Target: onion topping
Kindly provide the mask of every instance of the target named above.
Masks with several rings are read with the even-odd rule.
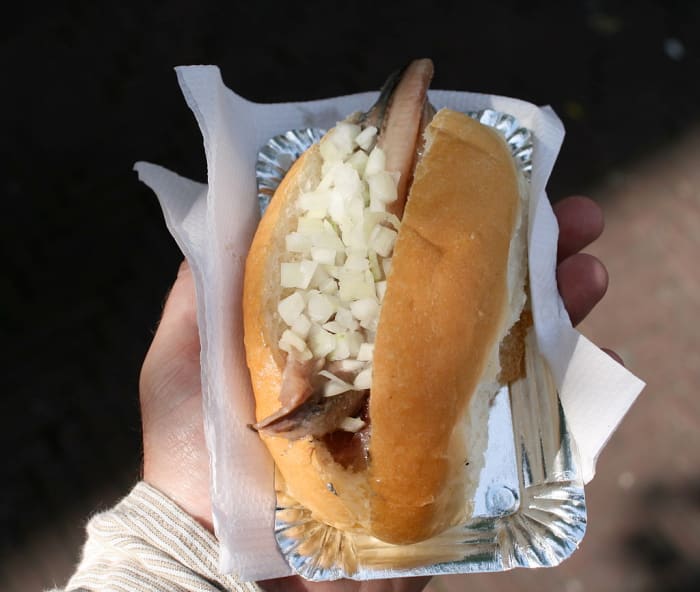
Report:
[[[300,361],[314,359],[324,365],[317,375],[323,397],[335,397],[349,391],[365,391],[371,389],[374,342],[394,246],[400,225],[398,217],[388,212],[386,207],[397,199],[398,175],[386,171],[386,154],[376,145],[377,130],[375,126],[341,122],[321,141],[322,177],[318,185],[301,194],[297,203],[299,217],[296,230],[286,236],[286,254],[279,270],[283,295],[278,304],[278,314],[285,325],[278,346]],[[356,431],[364,425],[360,419],[344,422],[340,429]],[[328,368],[340,368],[342,376],[333,373]]]

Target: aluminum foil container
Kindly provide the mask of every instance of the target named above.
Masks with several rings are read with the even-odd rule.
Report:
[[[583,485],[574,443],[569,433],[553,379],[531,332],[526,341],[526,377],[501,389],[491,401],[481,401],[474,397],[470,406],[471,430],[469,475],[471,483],[465,503],[471,517],[468,521],[426,541],[410,545],[391,545],[369,536],[344,533],[311,518],[310,513],[282,491],[277,492],[275,534],[278,546],[294,571],[308,580],[320,581],[347,578],[362,580],[393,577],[501,571],[517,567],[548,567],[558,565],[575,551],[585,532],[586,510]],[[276,188],[296,158],[323,136],[324,130],[309,128],[291,131],[270,139],[259,152],[256,169],[260,207],[263,213]],[[506,140],[524,180],[529,180],[532,168],[532,134],[510,115],[492,110],[467,113],[482,123],[496,129]]]

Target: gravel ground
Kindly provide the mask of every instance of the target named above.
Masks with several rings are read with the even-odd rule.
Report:
[[[698,528],[674,544],[646,527],[660,499],[668,507],[683,507],[696,521],[699,503],[697,454],[683,455],[685,467],[672,481],[648,472],[663,471],[678,442],[665,432],[684,420],[686,442],[697,429],[697,398],[690,399],[700,363],[697,337],[698,290],[681,278],[697,277],[697,263],[687,254],[698,248],[698,177],[688,177],[658,243],[677,242],[637,259],[625,259],[640,243],[618,237],[655,232],[654,220],[666,212],[670,193],[653,179],[678,187],[677,160],[700,170],[692,137],[700,101],[700,4],[694,1],[621,3],[590,0],[586,2],[492,2],[485,6],[436,1],[430,10],[410,11],[381,4],[364,14],[357,5],[308,2],[276,9],[264,4],[218,7],[177,1],[149,3],[134,11],[124,3],[57,3],[43,11],[28,3],[2,26],[0,64],[3,75],[0,157],[5,208],[0,239],[6,266],[0,291],[6,384],[0,407],[6,422],[0,441],[4,455],[3,486],[0,490],[0,589],[37,590],[64,581],[78,555],[83,521],[90,512],[113,503],[138,477],[140,460],[137,382],[139,367],[181,256],[165,229],[156,201],[130,170],[134,161],[149,159],[197,180],[206,176],[200,135],[179,93],[172,68],[176,64],[217,63],[227,84],[249,99],[266,102],[317,98],[377,88],[388,73],[412,57],[431,56],[437,65],[434,87],[497,93],[553,106],[565,123],[568,136],[548,189],[552,198],[592,190],[615,221],[598,253],[612,263],[613,283],[642,291],[651,286],[670,309],[659,308],[655,299],[639,301],[636,314],[646,322],[643,336],[629,318],[629,299],[612,296],[587,328],[607,343],[635,356],[631,366],[648,380],[655,405],[639,405],[611,445],[597,482],[591,487],[592,526],[597,512],[613,521],[621,497],[635,482],[638,492],[629,502],[630,537],[623,546],[620,531],[608,528],[606,556],[582,549],[576,570],[599,576],[594,581],[552,569],[551,588],[620,590],[620,573],[632,563],[685,571],[675,579],[644,579],[628,589],[690,590],[698,580]],[[645,488],[638,487],[640,469],[624,468],[651,439],[658,444],[656,461],[647,465]],[[679,351],[677,334],[661,331],[673,310],[686,347]],[[670,273],[627,277],[624,272],[649,266]],[[489,585],[526,586],[506,575],[487,579]],[[667,529],[674,523],[662,510],[652,516]],[[638,173],[647,163],[656,163],[655,178]],[[675,385],[671,405],[664,404],[670,382]],[[622,480],[619,489],[604,485]]]

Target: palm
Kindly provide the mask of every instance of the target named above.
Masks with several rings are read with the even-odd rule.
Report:
[[[170,497],[205,526],[212,530],[208,456],[203,431],[198,335],[193,280],[188,267],[183,265],[166,304],[161,322],[142,369],[140,389],[144,440],[144,479]],[[558,263],[557,276],[561,295],[573,324],[578,324],[604,295],[607,287],[607,271],[596,258],[578,252],[599,237],[603,227],[602,215],[599,208],[588,199],[573,197],[562,201],[554,207],[561,231],[558,246]],[[416,592],[424,588],[430,578],[410,578],[364,582],[344,581],[313,583],[296,576],[261,582],[262,587],[271,592]]]

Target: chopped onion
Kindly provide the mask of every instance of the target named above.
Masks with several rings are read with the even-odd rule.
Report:
[[[351,358],[352,357],[356,357],[359,352],[359,348],[363,342],[363,338],[362,334],[358,331],[350,331],[345,334]]]
[[[294,293],[280,301],[278,305],[278,311],[281,317],[287,325],[291,327],[301,314],[306,306],[302,295],[298,292],[294,292]]]
[[[330,280],[335,283],[325,268],[325,265],[319,264],[316,269],[313,275],[309,284],[310,288],[318,289],[321,293],[325,291],[321,288]]]
[[[334,369],[337,368],[337,371],[344,372],[357,372],[364,369],[366,367],[366,363],[355,359],[344,359],[346,360],[339,361],[334,364]]]
[[[323,358],[335,349],[336,340],[334,335],[315,325],[312,325],[308,339],[309,346],[315,358]]]
[[[306,212],[313,212],[312,218],[321,218],[325,217],[330,201],[330,191],[317,190],[312,192],[302,193],[298,199],[298,204],[300,208]]]
[[[333,265],[335,264],[336,252],[334,249],[330,249],[321,247],[311,247],[311,259],[321,264]]]
[[[348,333],[339,333],[335,335],[336,343],[333,352],[329,355],[329,359],[334,361],[347,359],[351,355],[350,346],[350,342],[348,338]]]
[[[375,282],[381,280],[383,277],[381,268],[378,259],[377,254],[373,250],[369,250],[367,256],[369,267],[375,281]]]
[[[319,289],[322,293],[326,294],[333,295],[338,293],[338,285],[335,279],[334,279],[329,276],[328,279],[321,283],[319,283]]]
[[[323,329],[331,333],[336,334],[343,333],[347,329],[336,321],[330,321],[322,325]]]
[[[355,143],[361,148],[367,152],[371,147],[374,142],[378,129],[374,126],[368,126],[358,134],[355,138]]]
[[[324,323],[332,316],[336,309],[334,301],[330,296],[323,294],[317,293],[312,295],[311,295],[307,304],[307,311],[310,318],[313,321],[320,324]]]
[[[385,296],[387,287],[387,282],[385,279],[384,281],[376,282],[375,286],[376,288],[376,294],[378,299],[380,303],[382,302]]]
[[[293,232],[286,235],[285,242],[286,250],[290,252],[306,254],[310,251],[312,245],[310,236],[297,232]]]
[[[386,202],[384,202],[375,198],[376,199],[370,199],[369,210],[374,213],[382,213],[386,212]]]
[[[360,390],[370,389],[372,381],[372,367],[370,366],[358,373],[354,380],[353,386],[357,389]]]
[[[388,277],[391,271],[392,262],[392,258],[385,258],[382,262],[382,266],[384,273],[385,277]]]
[[[352,311],[346,308],[339,307],[336,313],[335,318],[335,322],[344,330],[354,331],[357,330],[359,324],[353,316]]]
[[[381,226],[376,226],[372,232],[370,239],[370,247],[383,257],[387,257],[391,255],[398,233],[394,230]]]
[[[366,176],[369,188],[370,203],[377,201],[385,203],[391,203],[397,199],[397,186],[392,176],[386,171],[380,171]]]
[[[307,347],[305,341],[293,332],[290,330],[285,330],[280,338],[279,345],[280,349],[288,353],[292,354],[294,349],[298,352],[297,357],[302,360],[306,360],[312,358],[311,353]]]
[[[362,150],[356,150],[353,154],[346,162],[352,166],[356,170],[360,176],[363,176],[365,172],[365,168],[368,160],[368,154]]]
[[[329,161],[334,161],[341,160],[352,153],[354,140],[360,132],[360,126],[344,122],[340,122],[326,135],[320,145],[320,151],[324,160]]]
[[[284,331],[278,343],[281,349],[303,360],[314,358],[332,360],[339,370],[352,376],[353,385],[326,371],[319,372],[329,380],[323,387],[325,396],[334,396],[352,389],[365,390],[371,387],[371,365],[381,302],[386,291],[386,277],[391,269],[391,257],[400,225],[398,217],[386,211],[386,204],[396,200],[398,174],[385,171],[386,155],[376,144],[377,129],[371,125],[362,131],[358,125],[342,122],[322,140],[320,148],[323,161],[321,182],[315,187],[309,185],[298,199],[299,216],[296,230],[285,237],[286,252],[296,254],[281,264],[281,286],[297,290],[278,303],[279,315],[290,328]],[[348,431],[357,431],[366,425],[361,419],[349,417],[345,420]]]
[[[298,318],[294,322],[291,326],[291,330],[297,335],[303,339],[307,338],[312,325],[310,320],[305,314],[300,314]]]
[[[358,418],[350,417],[346,417],[340,422],[339,428],[343,431],[354,433],[358,432],[364,428],[366,424],[362,419]]]
[[[312,261],[303,260],[299,262],[285,263],[281,263],[281,286],[284,288],[294,288],[307,289],[318,264]]]
[[[384,151],[380,147],[375,147],[370,153],[365,169],[365,178],[370,175],[385,170],[386,158]]]
[[[364,271],[369,269],[369,262],[365,255],[357,253],[348,253],[344,266],[347,269],[358,271]]]
[[[353,385],[345,381],[328,371],[322,370],[319,375],[330,380],[324,386],[324,396],[328,397],[335,396],[353,389]]]
[[[371,272],[354,271],[344,268],[338,268],[339,290],[339,296],[342,301],[348,302],[363,298],[370,298],[375,295],[374,280]],[[369,276],[370,282],[367,281],[366,272]]]
[[[324,229],[324,221],[320,219],[307,217],[308,216],[303,216],[298,219],[297,228],[297,232],[304,235],[311,236],[316,233],[322,232]]]
[[[372,361],[373,357],[374,348],[374,344],[368,343],[364,343],[360,346],[357,357],[358,361],[362,361],[364,362],[368,361]]]
[[[358,319],[362,327],[369,327],[378,318],[379,312],[379,304],[375,298],[364,298],[351,303],[350,308],[354,317]]]

